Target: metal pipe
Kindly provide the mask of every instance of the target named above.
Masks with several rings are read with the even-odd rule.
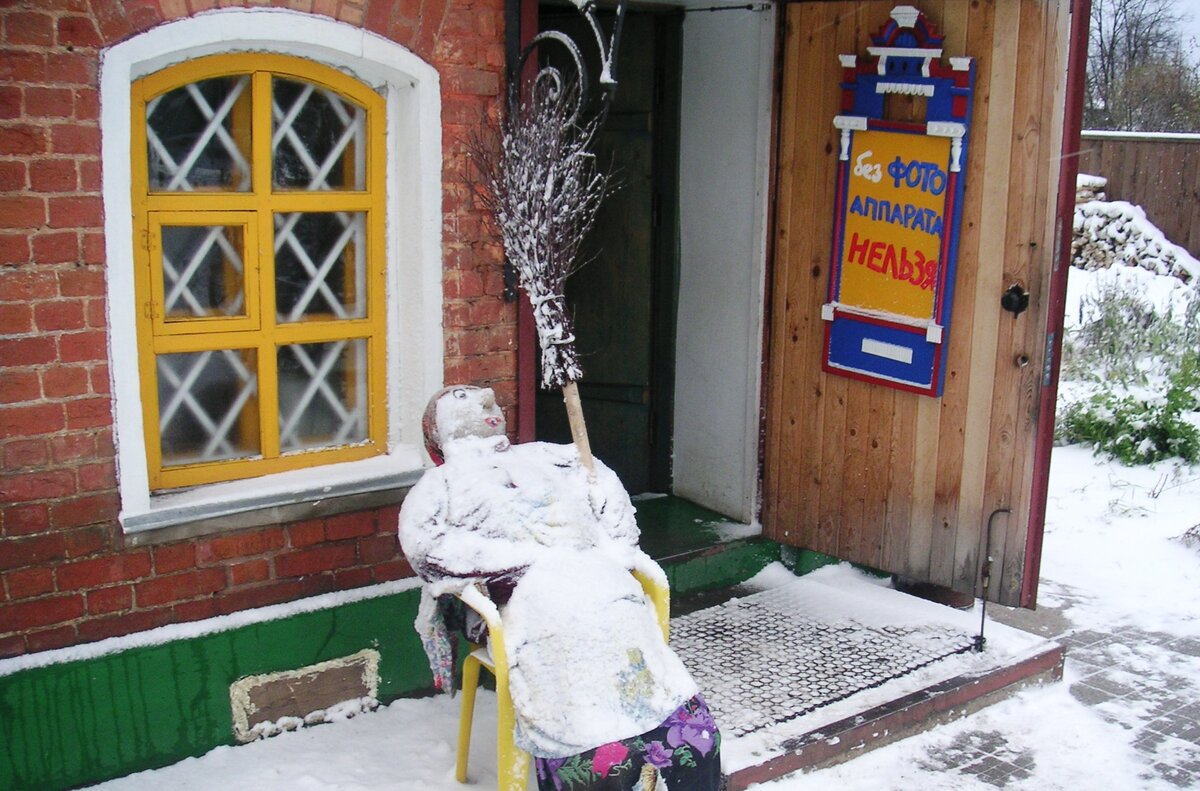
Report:
[[[981,617],[979,633],[975,638],[972,648],[977,652],[982,652],[986,644],[985,632],[986,614],[991,575],[991,567],[994,559],[991,553],[994,523],[995,518],[999,513],[1011,514],[1011,510],[1007,508],[998,508],[989,515],[986,531],[984,551],[981,558],[981,571],[980,575],[981,589]]]

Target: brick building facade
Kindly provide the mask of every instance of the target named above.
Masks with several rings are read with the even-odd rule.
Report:
[[[115,164],[101,158],[106,129],[101,104],[101,76],[106,50],[174,22],[233,6],[288,9],[281,26],[301,16],[399,45],[437,71],[442,161],[440,194],[441,370],[446,382],[488,383],[508,410],[516,400],[516,311],[503,299],[502,252],[470,194],[465,143],[470,130],[498,106],[505,63],[503,2],[496,0],[301,0],[235,3],[211,0],[27,0],[0,8],[0,338],[0,448],[4,471],[0,499],[0,657],[11,657],[412,575],[394,537],[399,495],[343,498],[305,513],[276,508],[222,523],[220,516],[132,535],[123,525],[113,393],[114,366],[135,365],[112,333],[112,238],[106,238],[104,184]]]

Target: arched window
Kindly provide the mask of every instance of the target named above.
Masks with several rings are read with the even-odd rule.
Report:
[[[383,99],[368,87],[326,66],[282,55],[242,54],[203,57],[144,77],[133,84],[131,152],[138,315],[138,354],[148,470],[152,489],[194,485],[376,455],[384,451],[384,388]]]
[[[425,462],[419,421],[426,397],[442,385],[442,140],[439,76],[434,68],[394,41],[325,17],[285,9],[222,9],[160,25],[105,49],[100,76],[108,320],[122,527],[130,533],[172,526],[172,535],[198,534],[394,502],[401,489],[418,478]]]

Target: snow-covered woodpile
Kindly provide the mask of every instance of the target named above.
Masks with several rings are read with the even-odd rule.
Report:
[[[1107,200],[1106,189],[1108,180],[1104,177],[1081,173],[1077,177],[1076,204],[1097,200],[1102,201]]]
[[[1104,200],[1105,179],[1080,173],[1077,185],[1077,200],[1074,216],[1074,235],[1072,245],[1072,265],[1086,270],[1105,269],[1114,265],[1139,266],[1155,273],[1174,276],[1190,284],[1200,273],[1200,264],[1183,248],[1169,241],[1157,227],[1148,220],[1143,209],[1127,202]]]

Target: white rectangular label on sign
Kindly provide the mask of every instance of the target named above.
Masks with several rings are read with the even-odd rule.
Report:
[[[907,365],[912,364],[914,351],[910,348],[873,339],[869,338],[863,338],[860,350],[864,353],[897,361]]]

